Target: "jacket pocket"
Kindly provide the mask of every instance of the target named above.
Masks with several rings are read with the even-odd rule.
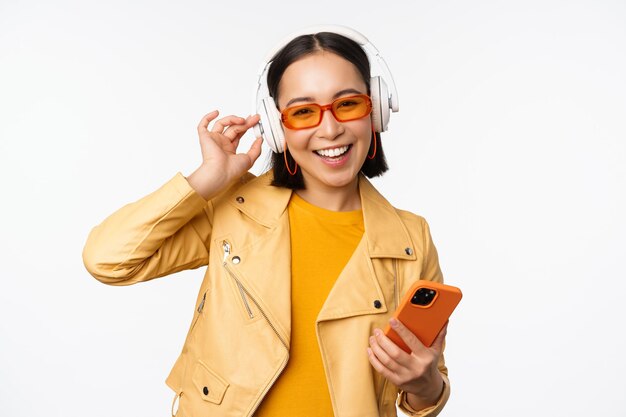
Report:
[[[205,401],[220,405],[230,384],[209,368],[206,364],[199,360],[195,364],[192,376],[193,385],[196,390],[196,394]]]

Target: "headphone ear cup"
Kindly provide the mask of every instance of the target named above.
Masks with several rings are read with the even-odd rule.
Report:
[[[280,114],[277,109],[274,101],[272,97],[267,97],[262,99],[256,112],[260,115],[260,123],[254,126],[254,131],[256,136],[262,136],[264,140],[273,152],[282,153],[284,150],[284,134],[280,118]]]
[[[374,126],[375,132],[382,132],[386,130],[390,118],[389,95],[388,88],[384,80],[379,76],[375,76],[370,78],[370,94],[372,101],[372,119]]]

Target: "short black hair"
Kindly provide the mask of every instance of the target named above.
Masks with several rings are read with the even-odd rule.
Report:
[[[340,56],[355,65],[366,86],[368,96],[370,92],[370,63],[366,53],[359,44],[351,39],[339,34],[331,32],[321,32],[314,34],[301,35],[295,38],[273,56],[267,75],[267,83],[270,96],[277,102],[278,88],[279,83],[287,67],[297,60],[307,55],[322,51],[328,51]],[[272,185],[296,190],[305,188],[304,181],[301,170],[297,171],[295,175],[290,175],[284,163],[285,154],[272,152],[270,162],[270,167],[273,171],[273,180]],[[370,155],[374,146],[376,146],[376,153],[373,159],[366,158],[361,168],[361,173],[370,178],[382,175],[388,168],[381,142],[381,136],[379,132],[375,132],[370,147]],[[295,166],[295,161],[287,150],[287,158],[290,167]]]

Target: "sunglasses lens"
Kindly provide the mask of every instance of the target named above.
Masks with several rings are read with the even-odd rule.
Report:
[[[353,97],[348,97],[339,99],[333,102],[333,112],[338,121],[348,121],[362,118],[370,113],[371,109],[370,101],[364,96],[355,96]]]
[[[371,101],[369,97],[365,95],[357,95],[355,96],[345,97],[337,99],[330,105],[322,107],[314,103],[291,107],[284,110],[281,114],[281,119],[286,127],[292,129],[304,129],[316,126],[320,123],[322,115],[322,110],[332,106],[332,112],[334,116],[338,121],[343,122],[354,120],[367,116],[371,111]]]
[[[283,120],[286,125],[287,126],[292,129],[301,129],[314,126],[320,122],[321,111],[318,105],[304,105],[302,106],[298,106],[287,109],[283,115]]]

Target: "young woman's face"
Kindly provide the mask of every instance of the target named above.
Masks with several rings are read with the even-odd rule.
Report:
[[[319,125],[315,127],[298,130],[293,130],[283,126],[287,148],[301,169],[307,189],[326,188],[339,188],[353,185],[368,153],[372,132],[371,115],[356,120],[345,122],[337,121],[330,110],[326,110]],[[308,55],[296,61],[287,67],[278,85],[278,106],[281,111],[288,107],[310,103],[326,105],[338,98],[359,94],[367,94],[366,86],[355,66],[345,59],[333,53],[324,51]]]

